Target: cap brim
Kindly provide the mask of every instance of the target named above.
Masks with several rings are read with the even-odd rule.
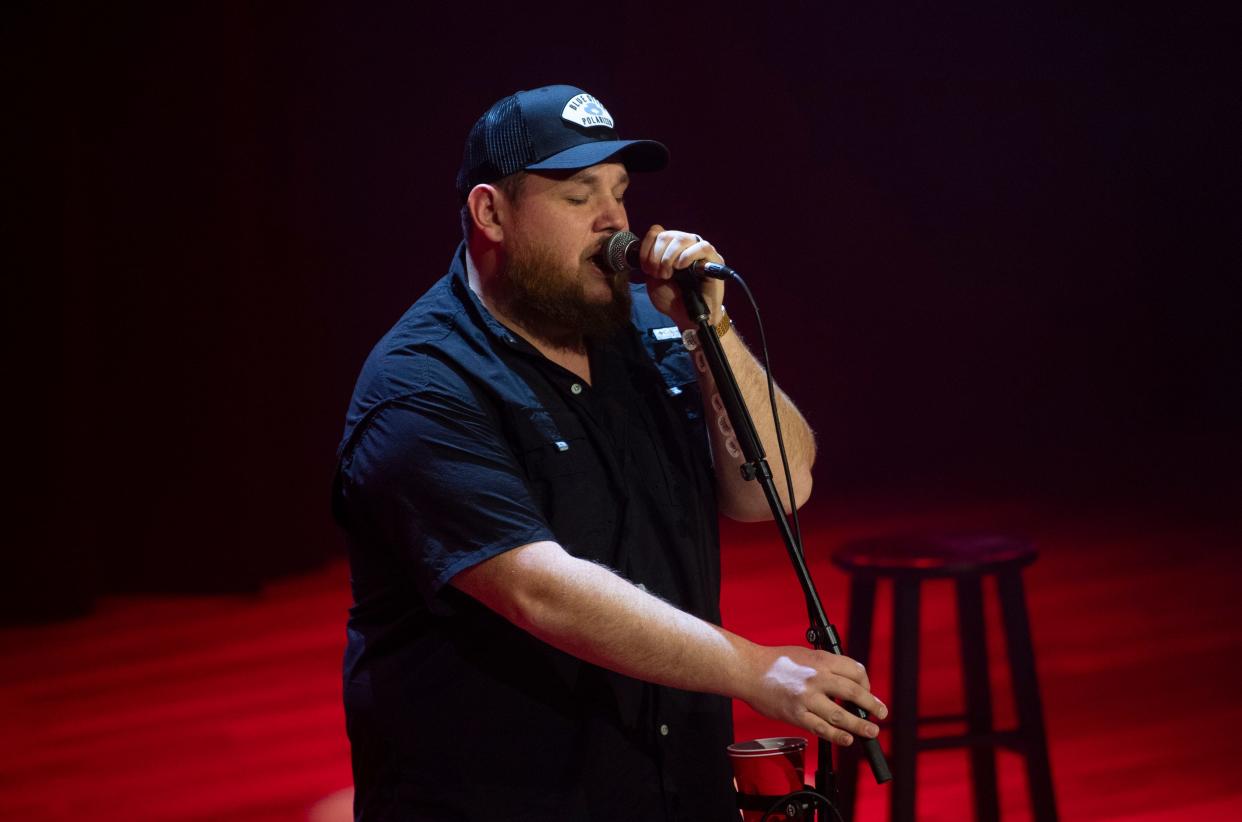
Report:
[[[582,143],[524,168],[528,170],[568,170],[584,168],[611,160],[621,161],[629,171],[659,171],[667,166],[670,152],[662,143],[650,140],[613,140]]]

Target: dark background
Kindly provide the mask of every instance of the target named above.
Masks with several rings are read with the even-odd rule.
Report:
[[[654,221],[704,234],[746,275],[763,309],[775,371],[820,436],[816,500],[998,494],[1084,505],[1176,505],[1228,514],[1237,510],[1242,433],[1239,272],[1238,16],[1132,4],[926,4],[889,10],[807,1],[766,5],[454,6],[437,10],[409,3],[33,4],[4,12],[9,94],[6,229],[12,251],[5,314],[10,335],[8,473],[14,487],[4,618],[30,621],[85,610],[99,594],[142,591],[249,591],[276,575],[317,565],[342,550],[326,508],[333,454],[354,377],[371,344],[446,267],[459,233],[453,180],[466,130],[490,102],[517,89],[566,81],[601,98],[625,135],[661,138],[674,153],[669,171],[636,180],[630,214],[639,233]],[[735,289],[729,311],[752,344],[755,324]]]

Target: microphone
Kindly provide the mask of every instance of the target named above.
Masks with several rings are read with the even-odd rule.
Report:
[[[614,275],[640,270],[639,256],[641,241],[639,237],[630,231],[618,231],[610,237],[605,246],[602,256],[607,267]],[[699,279],[708,278],[727,280],[736,277],[735,272],[728,266],[704,260],[697,260],[685,269],[677,269],[677,274],[687,273]]]

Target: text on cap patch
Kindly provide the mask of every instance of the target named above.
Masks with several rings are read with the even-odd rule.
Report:
[[[614,122],[610,114],[598,100],[591,95],[585,93],[576,96],[569,100],[562,112],[562,118],[567,121],[585,127],[601,127],[614,128]]]

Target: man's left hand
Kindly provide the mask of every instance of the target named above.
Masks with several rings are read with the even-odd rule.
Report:
[[[641,269],[648,279],[647,286],[650,299],[657,309],[674,320],[678,327],[684,330],[696,327],[696,323],[690,318],[682,300],[681,287],[672,279],[675,271],[688,268],[694,261],[703,260],[722,264],[726,262],[710,242],[693,233],[665,229],[659,225],[653,225],[642,239],[640,250]],[[711,313],[712,322],[719,320],[724,291],[724,282],[706,278],[700,285],[700,292]]]

